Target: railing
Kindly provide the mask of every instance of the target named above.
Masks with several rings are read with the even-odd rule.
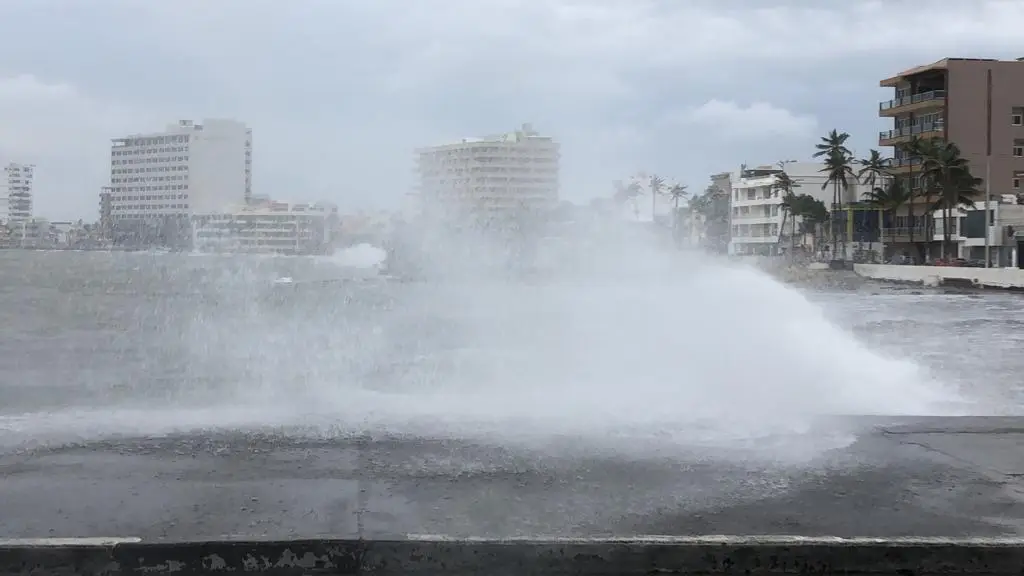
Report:
[[[655,574],[755,574],[763,576],[798,574],[866,574],[881,575],[954,573],[959,575],[1018,576],[1024,561],[1024,540],[1016,538],[904,538],[900,539],[766,536],[711,536],[703,537],[648,537],[605,539],[564,539],[458,540],[436,537],[387,540],[351,540],[317,539],[284,541],[236,539],[186,542],[144,542],[130,538],[52,539],[0,542],[0,574],[103,574],[111,576],[146,574],[238,574],[287,576],[304,574],[373,575],[499,575],[597,574],[625,576]]]
[[[946,90],[932,90],[934,91],[925,92],[881,102],[878,109],[881,111],[917,103],[935,100],[946,99]]]
[[[883,131],[879,133],[879,139],[882,140],[892,139],[906,136],[910,136],[935,131],[944,131],[944,121],[937,121],[939,122],[924,123],[887,131]]]
[[[913,157],[909,158],[902,158],[898,159],[894,158],[891,163],[892,167],[916,166],[922,164],[922,159],[919,157]]]
[[[923,242],[930,240],[932,229],[926,226],[917,226],[913,227],[887,227],[883,228],[883,238],[889,238],[905,236],[909,237],[912,231],[916,241],[919,240]]]

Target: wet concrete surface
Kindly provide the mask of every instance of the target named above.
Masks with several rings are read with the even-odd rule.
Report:
[[[241,535],[276,538],[360,535],[371,537],[404,537],[411,534],[494,537],[521,536],[629,536],[639,534],[764,534],[858,536],[1024,536],[1024,418],[925,418],[857,420],[858,440],[848,447],[827,451],[802,464],[778,462],[757,453],[724,455],[704,448],[645,458],[505,448],[461,441],[399,437],[317,439],[270,433],[186,435],[157,438],[126,438],[57,446],[8,448],[0,457],[0,538],[128,536],[185,539]]]

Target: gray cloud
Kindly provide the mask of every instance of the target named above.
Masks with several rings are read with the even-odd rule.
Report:
[[[701,189],[712,171],[810,154],[818,132],[835,127],[851,131],[856,151],[866,154],[883,122],[876,117],[876,102],[886,97],[877,80],[902,69],[948,56],[1015,58],[1024,3],[1012,1],[931,2],[927,24],[920,19],[916,2],[880,2],[601,0],[445,0],[410,2],[405,0],[280,2],[268,0],[91,0],[9,0],[0,6],[0,154],[39,164],[38,211],[52,217],[95,217],[97,189],[105,183],[107,138],[128,132],[158,129],[174,119],[227,116],[245,120],[254,128],[255,191],[288,199],[332,199],[347,207],[395,206],[412,181],[412,148],[456,137],[502,131],[527,121],[564,142],[564,196],[575,200],[609,192],[609,182],[642,169],[658,171]]]

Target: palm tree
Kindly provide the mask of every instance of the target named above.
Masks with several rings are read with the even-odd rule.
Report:
[[[884,214],[887,210],[890,214],[890,221],[895,221],[897,211],[913,199],[909,188],[902,180],[891,179],[886,182],[885,187],[875,187],[864,195],[865,202],[878,208],[883,215],[880,225],[881,252],[882,260],[885,261],[884,226]]]
[[[845,144],[851,135],[844,132],[840,133],[834,128],[830,133],[821,138],[821,142],[815,146],[817,150],[813,157],[825,157],[825,166],[820,170],[827,175],[826,181],[821,185],[823,190],[831,185],[833,189],[833,208],[831,212],[832,257],[837,258],[838,251],[837,209],[849,188],[850,182],[856,178],[851,167],[852,159],[852,154]]]
[[[858,161],[861,166],[857,173],[857,178],[859,182],[868,186],[870,190],[880,187],[884,187],[887,179],[891,176],[890,167],[890,159],[883,157],[878,150],[872,149],[869,152],[869,157]]]
[[[952,224],[954,212],[960,207],[973,208],[981,180],[971,174],[968,161],[961,156],[960,149],[953,142],[948,142],[934,149],[932,155],[925,159],[922,169],[922,175],[930,191],[937,192],[938,198],[930,209],[933,211],[941,209],[943,214],[943,244],[942,253],[947,259],[956,255],[952,253]],[[988,222],[986,218],[984,231],[988,235]]]
[[[689,196],[686,185],[679,184],[675,184],[668,190],[667,195],[673,200],[672,223],[673,231],[678,227],[679,215],[679,202]]]
[[[773,185],[773,189],[782,194],[782,202],[780,206],[783,211],[783,220],[780,227],[779,234],[780,239],[786,224],[787,218],[789,216],[791,228],[789,253],[791,258],[793,253],[796,233],[796,218],[798,215],[794,210],[795,206],[794,204],[795,198],[794,189],[801,186],[794,182],[785,171],[777,173]]]
[[[910,198],[907,204],[908,208],[909,241],[911,245],[915,245],[915,212],[914,208],[915,200],[922,195],[923,187],[915,186],[914,175],[914,159],[920,159],[930,155],[934,147],[932,142],[914,135],[904,142],[897,144],[897,148],[903,152],[905,157],[910,161],[906,187]],[[919,256],[923,256],[923,249],[918,248]]]
[[[853,156],[849,149],[845,147],[845,142],[849,139],[850,135],[844,132],[840,134],[836,129],[832,129],[826,136],[821,137],[821,142],[815,146],[818,151],[812,156],[816,158],[830,156],[834,151],[838,151],[842,153],[846,156]]]
[[[621,181],[615,181],[614,184],[616,191],[613,198],[619,203],[624,204],[631,201],[635,218],[639,221],[639,209],[636,200],[642,193],[642,189],[637,182],[631,182],[628,186],[624,186]]]
[[[656,175],[652,175],[649,182],[652,201],[652,224],[655,220],[656,208],[656,202],[657,196],[663,192],[664,183],[664,179]]]

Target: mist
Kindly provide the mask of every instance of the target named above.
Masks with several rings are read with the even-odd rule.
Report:
[[[384,250],[364,244],[330,257],[307,259],[286,289],[273,283],[280,272],[258,257],[225,269],[224,259],[188,258],[193,269],[212,272],[194,288],[206,295],[207,303],[165,327],[161,338],[184,353],[181,376],[161,386],[97,390],[104,408],[73,407],[4,421],[8,430],[76,440],[124,435],[147,436],[206,430],[275,430],[300,437],[347,438],[363,434],[461,440],[560,453],[599,453],[631,458],[686,456],[692,449],[715,449],[721,458],[747,457],[752,449],[776,461],[804,462],[856,439],[848,415],[944,415],[960,413],[964,399],[912,361],[880,355],[828,320],[817,304],[753,268],[674,243],[670,229],[602,216],[589,222],[540,227],[527,234],[420,223],[401,270],[381,263]]]

